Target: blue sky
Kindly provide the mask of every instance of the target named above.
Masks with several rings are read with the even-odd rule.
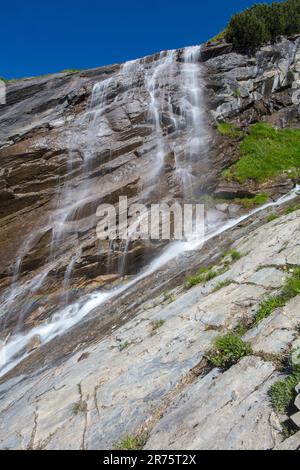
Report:
[[[201,43],[223,29],[231,15],[259,1],[247,0],[213,0],[209,1],[193,0],[138,0],[97,0],[52,0],[45,2],[41,0],[9,0],[1,3],[0,54],[0,75],[8,78],[30,76],[55,72],[68,68],[84,69],[123,61],[144,56],[163,49],[171,49]]]

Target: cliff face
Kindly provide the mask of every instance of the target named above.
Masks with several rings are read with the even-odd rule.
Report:
[[[293,38],[261,49],[252,57],[232,53],[229,45],[213,45],[166,52],[128,63],[81,72],[60,74],[10,83],[7,88],[7,105],[1,107],[0,124],[0,181],[1,337],[6,343],[0,401],[1,425],[0,438],[1,448],[110,448],[127,434],[147,434],[146,448],[273,448],[282,441],[280,420],[271,407],[266,393],[280,375],[272,358],[292,347],[299,325],[299,296],[287,303],[283,313],[276,311],[259,325],[251,324],[259,305],[266,295],[277,292],[283,284],[285,268],[300,265],[298,212],[283,215],[297,195],[283,199],[277,209],[283,216],[267,225],[268,208],[247,218],[243,208],[230,200],[236,196],[253,196],[262,190],[260,184],[240,185],[223,180],[222,171],[238,159],[239,140],[220,135],[216,127],[218,121],[229,120],[242,129],[262,119],[279,127],[299,126],[299,107],[294,95],[300,84],[300,38]],[[214,204],[206,208],[206,222],[211,238],[202,248],[190,247],[188,251],[165,248],[165,244],[141,241],[111,246],[96,239],[96,208],[101,203],[117,204],[119,196],[126,195],[130,202],[197,202],[206,194],[225,195],[229,200],[226,205]],[[245,339],[251,342],[255,355],[246,357],[225,372],[206,368],[205,353],[218,333],[234,329],[242,320],[249,324]],[[242,258],[214,280],[187,291],[183,288],[184,278],[202,265],[222,265],[221,254],[232,246],[243,254]],[[264,190],[275,200],[292,190],[295,181],[282,176],[264,185]],[[146,272],[124,282],[119,276],[137,274],[143,266]],[[164,320],[165,324],[155,331],[156,320]],[[219,290],[219,283],[225,280],[228,285]]]

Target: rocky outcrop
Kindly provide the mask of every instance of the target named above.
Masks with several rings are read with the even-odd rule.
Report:
[[[50,252],[52,236],[49,220],[57,203],[57,189],[70,175],[67,162],[72,158],[72,178],[77,186],[82,179],[82,157],[91,150],[87,138],[89,121],[83,117],[91,100],[91,92],[95,83],[111,79],[106,91],[106,119],[101,136],[95,138],[94,147],[101,148],[91,168],[84,178],[89,178],[95,188],[94,195],[80,207],[80,222],[82,226],[82,216],[94,212],[99,202],[115,201],[122,194],[128,194],[133,201],[143,201],[143,188],[149,184],[148,177],[155,158],[157,134],[147,116],[149,103],[149,91],[144,82],[152,78],[153,68],[162,58],[157,55],[123,66],[118,65],[77,73],[65,73],[13,82],[7,86],[7,105],[1,107],[0,157],[1,161],[0,190],[0,222],[3,235],[0,245],[1,267],[0,279],[3,287],[11,283],[12,261],[16,252],[21,256],[24,249],[22,242],[39,227],[38,233],[25,249],[28,253],[23,265],[23,272],[34,274],[35,270],[45,264]],[[210,149],[206,159],[211,164],[198,168],[197,185],[199,193],[209,192],[216,187],[218,174],[238,157],[236,151],[238,143],[221,136],[213,130],[215,120],[232,118],[244,126],[263,118],[284,127],[298,117],[298,106],[293,103],[293,95],[299,84],[299,38],[263,48],[252,57],[230,52],[230,48],[210,45],[203,47],[202,56],[204,63],[202,69],[207,110],[207,125],[210,130]],[[171,98],[173,110],[162,114],[164,136],[168,136],[169,153],[164,166],[167,184],[160,184],[160,199],[170,200],[180,197],[181,189],[175,176],[174,147],[179,158],[185,143],[184,120],[177,123],[183,130],[179,135],[169,117],[178,121],[178,110],[181,98],[179,86],[183,51],[174,52],[174,69],[166,78],[166,98]],[[99,246],[95,237],[95,221],[90,220],[86,228],[92,235],[69,236],[61,249],[60,267],[53,270],[52,284],[64,275],[73,253],[74,242],[81,247],[82,254],[74,264],[74,278],[83,279],[107,273],[107,260],[99,252]],[[151,257],[152,247],[138,250],[129,264],[136,272]],[[256,189],[230,188],[223,182],[215,194],[250,195]],[[118,271],[120,253],[116,252],[115,259],[110,259],[112,274]],[[209,55],[206,51],[214,48],[218,51]],[[289,188],[282,186],[282,193]]]
[[[265,296],[278,291],[286,278],[285,266],[299,266],[299,211],[257,227],[259,220],[254,216],[252,223],[231,231],[217,243],[211,243],[204,249],[190,254],[186,261],[191,266],[200,261],[216,259],[222,243],[235,240],[232,246],[242,254],[241,258],[229,267],[227,272],[206,283],[186,291],[178,280],[177,263],[168,265],[170,270],[143,281],[130,292],[110,305],[102,306],[101,315],[94,316],[85,332],[82,324],[75,333],[77,348],[72,345],[72,336],[67,335],[35,352],[20,366],[2,381],[0,388],[0,440],[2,448],[63,448],[110,449],[127,434],[147,433],[146,448],[235,449],[267,449],[284,446],[280,419],[272,409],[268,394],[271,385],[283,375],[277,368],[277,355],[284,355],[298,333],[300,323],[299,310],[300,296],[295,297],[281,310],[277,310],[261,323],[248,331],[244,338],[252,343],[255,356],[246,357],[226,371],[208,369],[203,357],[216,335],[234,328],[241,322],[253,318],[260,302]],[[105,312],[122,308],[124,313],[115,315],[109,329],[96,326],[103,321]],[[154,320],[164,320],[159,328],[153,333]],[[215,289],[226,278],[232,282],[221,289]],[[161,290],[162,294],[154,295],[151,286]],[[177,276],[172,288],[172,269]],[[102,336],[94,336],[97,330],[102,332]],[[148,301],[142,296],[143,292],[148,294]],[[37,374],[37,365],[43,368]],[[290,439],[297,440],[297,433]],[[184,256],[180,264],[184,268]],[[79,402],[86,406],[77,406]]]
[[[267,224],[270,208],[234,223],[233,219],[246,212],[232,199],[255,196],[259,188],[252,183],[243,186],[222,180],[222,170],[238,159],[239,138],[219,135],[216,126],[218,121],[229,119],[245,131],[251,123],[262,119],[282,127],[290,125],[299,126],[299,106],[293,98],[300,84],[300,39],[292,38],[271,46],[265,46],[252,57],[232,52],[230,45],[206,45],[195,62],[197,79],[201,84],[203,145],[196,155],[189,155],[190,182],[184,186],[178,175],[186,171],[187,143],[194,139],[190,107],[194,105],[193,99],[182,91],[190,87],[185,75],[185,67],[191,59],[184,50],[166,52],[133,62],[76,73],[65,73],[13,82],[8,85],[7,105],[0,109],[0,231],[0,288],[2,296],[1,338],[6,344],[15,346],[18,354],[10,356],[10,366],[0,379],[0,447],[18,449],[111,449],[127,434],[146,436],[145,448],[262,449],[299,447],[299,431],[284,442],[281,419],[272,408],[268,394],[270,386],[287,372],[278,369],[278,357],[287,354],[299,333],[299,294],[258,324],[253,321],[261,301],[269,294],[278,293],[290,269],[299,265],[299,212],[285,213],[291,201],[275,209],[281,217]],[[96,208],[101,203],[117,204],[119,196],[126,195],[131,203],[146,202],[200,201],[209,192],[229,201],[206,203],[206,222],[212,227],[228,223],[228,229],[215,235],[203,246],[169,258],[157,269],[153,267],[131,284],[131,277],[148,264],[164,248],[164,244],[137,241],[125,246],[120,242],[108,247],[107,241],[98,241]],[[242,323],[249,326],[242,338],[251,344],[253,352],[225,371],[210,367],[205,355],[218,333],[232,331]],[[226,272],[189,290],[184,289],[185,278],[204,266],[222,267],[223,254],[233,248],[243,255],[236,263],[230,262]],[[264,189],[274,199],[290,190],[294,183],[279,179]],[[69,325],[62,336],[56,336],[55,327],[64,321]],[[115,287],[118,295],[111,297],[109,288]],[[45,330],[53,331],[45,342]],[[159,159],[163,147],[163,165]],[[157,120],[157,99],[160,103]]]
[[[279,43],[262,47],[255,55],[249,56],[233,52],[228,54],[223,54],[208,59],[205,63],[208,73],[207,88],[211,91],[209,100],[213,115],[217,119],[236,118],[238,123],[248,125],[259,120],[263,117],[269,118],[280,127],[284,127],[293,120],[297,119],[299,102],[295,103],[296,94],[300,87],[299,73],[300,69],[300,37],[290,40],[286,39]]]

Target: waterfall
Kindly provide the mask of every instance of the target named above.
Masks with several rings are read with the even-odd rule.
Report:
[[[203,239],[183,242],[176,242],[170,245],[166,250],[150,263],[148,267],[132,280],[116,288],[106,291],[93,293],[85,296],[77,302],[62,309],[57,311],[53,316],[50,322],[34,328],[27,333],[13,336],[3,347],[3,354],[6,358],[6,364],[0,370],[0,377],[9,371],[17,364],[29,355],[26,351],[26,346],[33,336],[39,335],[43,344],[60,335],[61,335],[73,326],[77,324],[94,309],[102,305],[107,301],[120,295],[138,282],[156,271],[168,262],[184,252],[199,249],[204,243],[217,236],[238,225],[255,214],[271,207],[277,207],[297,197],[300,187],[298,186],[285,196],[281,197],[278,201],[268,203],[236,219],[231,219],[224,225],[207,234]]]
[[[1,316],[1,330],[5,328],[10,316],[10,312],[18,309],[18,319],[15,332],[22,330],[23,323],[31,307],[29,300],[44,284],[50,271],[60,264],[60,260],[63,255],[60,251],[60,246],[68,237],[73,230],[72,224],[76,219],[82,206],[89,200],[90,192],[88,174],[97,154],[97,139],[104,133],[107,126],[105,115],[107,93],[112,80],[109,78],[95,84],[92,91],[91,98],[85,113],[77,119],[76,126],[79,132],[70,134],[67,177],[63,185],[58,187],[55,209],[50,216],[46,227],[37,229],[36,233],[31,234],[23,244],[13,268],[13,274],[12,283],[8,293],[4,293],[4,298],[0,304],[0,309],[6,313]],[[49,231],[52,233],[50,252],[42,272],[35,276],[29,281],[24,283],[18,282],[20,272],[24,258],[31,249],[40,235]],[[75,254],[71,255],[61,286],[66,290],[66,295],[60,295],[64,305],[68,300],[68,292],[72,271],[76,262],[80,257],[82,247],[78,246],[75,250]],[[75,180],[73,174],[75,164],[78,158],[78,149],[81,149],[81,169]],[[81,133],[82,127],[87,129],[86,135]],[[89,145],[84,145],[86,141]]]
[[[185,118],[187,125],[190,130],[184,141],[184,149],[182,158],[176,159],[176,171],[180,179],[186,199],[194,196],[194,189],[197,184],[197,180],[199,176],[200,167],[206,157],[207,147],[207,129],[205,125],[203,97],[203,85],[202,70],[200,65],[201,47],[197,46],[192,46],[184,49],[183,56],[183,60],[181,72],[182,76],[182,85],[183,89],[181,103],[181,111]]]
[[[146,103],[145,120],[152,129],[150,142],[153,149],[150,153],[152,160],[148,171],[143,181],[141,194],[144,200],[159,202],[161,186],[166,185],[165,169],[166,159],[173,151],[175,172],[179,177],[183,195],[189,194],[197,176],[197,162],[203,157],[204,141],[206,133],[203,123],[203,108],[200,57],[200,47],[196,46],[179,51],[164,51],[152,58],[139,59],[125,63],[116,76],[109,77],[94,84],[86,111],[75,118],[74,129],[69,138],[68,172],[64,182],[58,187],[56,207],[42,231],[51,233],[50,252],[42,271],[28,282],[18,282],[18,276],[24,257],[35,240],[36,235],[26,242],[15,266],[14,280],[9,295],[2,304],[8,313],[7,307],[12,310],[19,311],[18,328],[5,346],[7,357],[13,361],[19,355],[26,355],[26,345],[32,334],[39,334],[43,343],[71,327],[98,305],[129,287],[141,277],[139,277],[118,289],[94,294],[69,305],[69,290],[75,265],[80,259],[82,251],[78,236],[82,223],[94,224],[93,216],[85,217],[81,210],[93,200],[95,189],[89,177],[90,171],[97,166],[97,157],[103,141],[111,131],[106,112],[110,103],[118,107],[118,93],[113,94],[112,89],[123,88],[128,106],[136,98],[144,99]],[[46,281],[50,272],[58,268],[62,257],[69,259],[62,280],[61,307],[53,311],[47,324],[40,324],[22,335],[22,326],[30,309],[29,296],[36,292]],[[128,238],[123,240],[120,272],[125,273],[126,255],[130,245],[132,235],[139,222],[137,218],[128,230]],[[133,95],[132,86],[138,82],[140,97]],[[161,264],[157,259],[149,267],[151,273],[152,267]],[[113,247],[115,243],[110,243],[109,250]],[[185,245],[181,244],[183,251]]]
[[[86,227],[93,227],[95,222],[93,214],[82,214],[83,208],[94,201],[93,197],[99,189],[93,180],[89,178],[90,173],[99,162],[98,155],[111,131],[107,113],[118,106],[118,90],[122,89],[129,108],[134,99],[143,103],[145,120],[151,131],[149,141],[143,146],[142,151],[148,151],[149,156],[148,167],[144,173],[141,187],[140,198],[149,202],[160,200],[160,190],[163,185],[168,186],[165,166],[174,163],[175,178],[178,177],[185,200],[194,198],[201,164],[206,159],[207,139],[207,130],[205,124],[203,98],[203,82],[200,60],[201,46],[188,47],[182,51],[165,51],[156,56],[125,63],[116,75],[95,83],[86,111],[75,118],[74,132],[70,135],[70,148],[68,162],[68,173],[64,183],[59,187],[56,207],[44,229],[45,233],[50,230],[52,234],[50,253],[43,270],[26,284],[15,281],[10,297],[10,309],[17,296],[16,292],[22,292],[22,298],[26,304],[26,296],[35,291],[45,282],[51,270],[58,269],[62,258],[69,260],[62,279],[62,287],[67,291],[70,285],[75,265],[82,255],[79,233]],[[29,354],[25,351],[28,341],[35,335],[39,335],[43,344],[62,334],[76,324],[93,310],[112,298],[120,294],[182,252],[194,249],[202,240],[193,240],[172,243],[146,267],[130,281],[108,291],[99,291],[82,296],[76,301],[68,305],[68,294],[60,296],[61,304],[51,311],[46,324],[42,323],[24,332],[20,328],[9,339],[3,348],[8,362],[1,371],[2,375]],[[124,242],[121,269],[124,273],[126,254],[129,248],[131,230],[129,236]],[[19,326],[27,315],[26,307],[19,312]],[[132,96],[132,83],[139,83],[138,96]],[[22,263],[21,259],[16,266],[16,279]],[[139,221],[132,224],[132,231]],[[18,302],[14,308],[21,308]],[[21,256],[27,255],[25,249]]]
[[[176,67],[176,51],[173,50],[165,52],[161,52],[155,68],[148,71],[145,75],[145,87],[150,97],[148,115],[148,121],[153,124],[154,130],[154,134],[156,141],[156,151],[153,174],[150,177],[150,183],[152,178],[157,178],[163,169],[167,148],[162,125],[163,113],[168,113],[169,116],[172,113],[170,101],[171,97],[169,88],[171,80],[170,78],[173,72],[173,68]]]

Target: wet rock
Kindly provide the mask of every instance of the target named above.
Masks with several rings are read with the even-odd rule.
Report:
[[[214,243],[210,242],[199,250],[182,257],[132,287],[125,293],[94,310],[93,314],[64,335],[40,346],[2,380],[0,387],[0,407],[5,428],[0,428],[0,447],[22,448],[27,446],[31,439],[34,422],[38,424],[33,447],[52,448],[80,448],[85,417],[84,413],[74,413],[74,404],[82,400],[87,402],[88,417],[85,436],[85,446],[89,449],[107,449],[127,434],[133,434],[147,423],[150,438],[146,448],[193,448],[268,449],[276,447],[282,441],[281,428],[271,407],[268,392],[272,384],[281,378],[276,366],[257,357],[246,357],[225,372],[207,369],[201,365],[203,357],[217,335],[234,329],[241,320],[253,320],[257,307],[270,291],[269,285],[278,280],[276,267],[268,273],[270,259],[275,266],[299,262],[299,217],[297,212],[277,218],[274,222],[256,226],[257,219],[251,224],[227,232]],[[265,333],[255,327],[248,332],[249,340],[261,353],[276,351],[280,345],[286,350],[298,329],[299,295],[280,317],[273,314]],[[197,285],[187,291],[182,288],[188,270],[194,265],[194,272],[206,263],[211,264],[217,253],[224,250],[223,241],[235,240],[234,246],[243,256],[229,267],[228,271],[206,283]],[[177,288],[170,303],[163,301],[171,279]],[[152,320],[164,319],[166,324],[151,336]],[[233,283],[214,292],[214,287],[226,279],[231,279]],[[260,286],[261,278],[255,276],[261,269],[265,275],[265,282]],[[82,398],[78,392],[77,383],[81,383]],[[179,277],[180,269],[185,273]]]
[[[245,198],[250,198],[255,196],[255,193],[249,189],[248,189],[244,186],[242,186],[236,182],[232,181],[233,182],[221,182],[215,190],[214,193],[215,197],[229,199],[242,198],[247,197]]]
[[[240,206],[236,204],[230,204],[228,208],[228,212],[230,217],[236,217],[239,213],[241,209],[241,206]]]
[[[38,335],[34,335],[27,344],[26,349],[28,354],[40,347],[41,343],[41,337]]]
[[[217,204],[215,207],[217,211],[226,212],[228,210],[229,206],[229,204],[223,203],[221,204]]]

